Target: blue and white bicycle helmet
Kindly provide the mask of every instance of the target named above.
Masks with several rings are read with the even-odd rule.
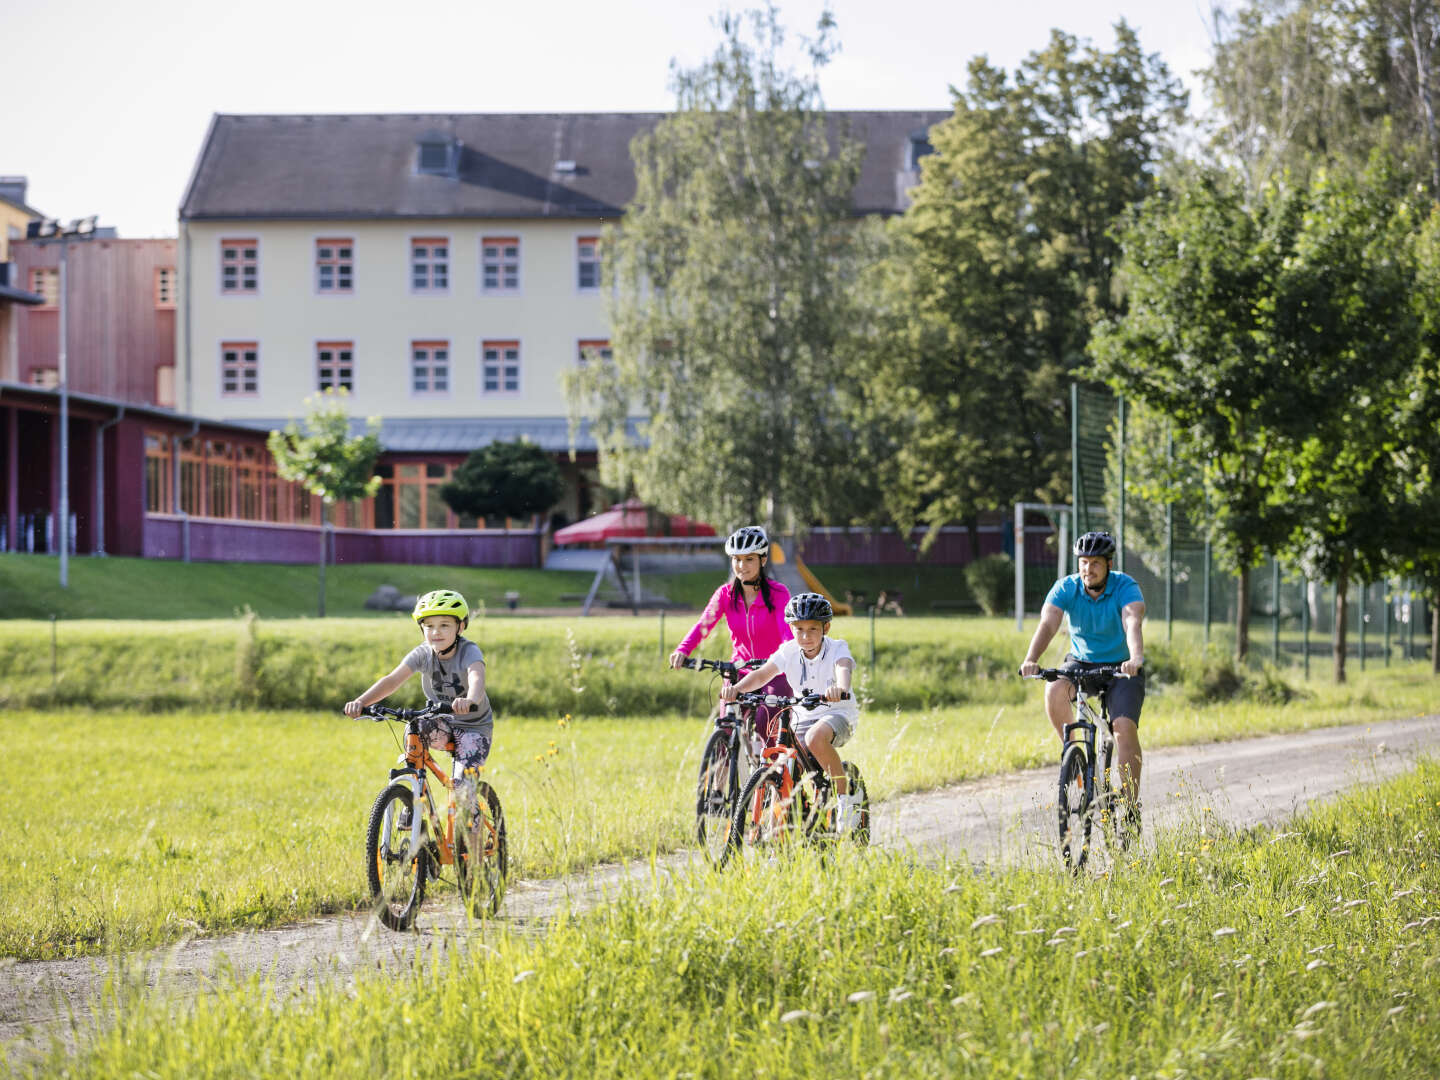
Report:
[[[768,555],[770,545],[766,531],[762,526],[747,526],[739,529],[728,537],[725,544],[726,555],[734,557],[752,554]]]
[[[804,592],[793,595],[785,606],[784,616],[786,623],[792,623],[803,620],[813,620],[827,623],[833,620],[833,609],[829,600],[821,594],[813,592]]]

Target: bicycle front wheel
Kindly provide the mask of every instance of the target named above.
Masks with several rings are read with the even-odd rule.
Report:
[[[411,841],[413,815],[416,811],[410,786],[393,783],[383,790],[374,803],[367,823],[366,836],[367,875],[372,901],[381,922],[390,929],[399,931],[411,928],[423,900],[430,861],[422,844],[407,856]]]
[[[721,856],[721,866],[738,853],[768,849],[777,850],[793,842],[799,834],[799,824],[795,819],[791,799],[783,794],[781,769],[773,767],[758,771],[752,775],[738,801],[728,842]]]
[[[1061,856],[1067,868],[1077,872],[1084,864],[1088,854],[1092,824],[1091,807],[1091,782],[1086,774],[1086,755],[1084,744],[1072,743],[1065,750],[1061,762],[1058,796],[1058,816]]]
[[[508,872],[508,844],[504,814],[498,795],[488,783],[477,781],[478,813],[472,808],[473,822],[457,831],[456,850],[457,878],[463,900],[472,914],[495,915],[501,906]]]
[[[710,735],[701,757],[697,787],[696,818],[696,839],[710,862],[716,866],[722,862],[732,826],[738,795],[738,765],[734,736],[718,729]]]
[[[867,786],[858,766],[846,760],[844,767],[848,782],[849,792],[852,797],[858,797],[858,816],[855,824],[849,835],[849,839],[859,846],[868,846],[871,839],[870,801]]]

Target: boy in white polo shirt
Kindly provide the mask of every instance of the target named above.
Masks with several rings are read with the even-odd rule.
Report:
[[[751,672],[734,685],[721,684],[720,695],[722,701],[734,700],[738,693],[762,687],[782,673],[798,697],[810,691],[824,696],[826,702],[813,709],[794,707],[794,732],[832,781],[838,798],[836,830],[843,833],[853,829],[859,817],[859,801],[850,792],[838,749],[850,740],[858,722],[858,706],[850,694],[855,664],[846,641],[827,637],[834,609],[822,594],[807,592],[794,595],[786,605],[784,616],[795,637],[782,643],[765,665]]]

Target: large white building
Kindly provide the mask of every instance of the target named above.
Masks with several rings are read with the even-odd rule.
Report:
[[[381,416],[385,489],[353,524],[374,528],[462,527],[434,492],[468,452],[492,440],[524,436],[559,455],[571,446],[561,373],[607,348],[609,335],[599,284],[599,239],[605,225],[618,221],[635,188],[629,141],[657,124],[660,114],[568,114],[215,116],[180,210],[176,396],[180,412],[269,429],[303,413],[305,397],[330,387],[347,388],[355,417]],[[868,150],[853,202],[857,215],[903,211],[931,126],[949,114],[935,111],[841,113]],[[582,430],[564,513],[572,519],[587,512],[587,473],[595,447]],[[225,468],[223,444],[214,467]]]

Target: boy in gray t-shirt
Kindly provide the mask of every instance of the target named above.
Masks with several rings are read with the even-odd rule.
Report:
[[[421,721],[421,735],[431,749],[443,749],[450,740],[454,740],[453,768],[458,806],[472,806],[476,792],[471,778],[486,762],[493,740],[493,716],[485,687],[485,660],[477,644],[460,635],[468,624],[469,608],[461,594],[448,590],[436,590],[419,597],[413,615],[425,639],[392,670],[342,709],[350,717],[359,717],[367,705],[383,700],[418,671],[427,701],[445,703],[453,715],[429,717]]]

